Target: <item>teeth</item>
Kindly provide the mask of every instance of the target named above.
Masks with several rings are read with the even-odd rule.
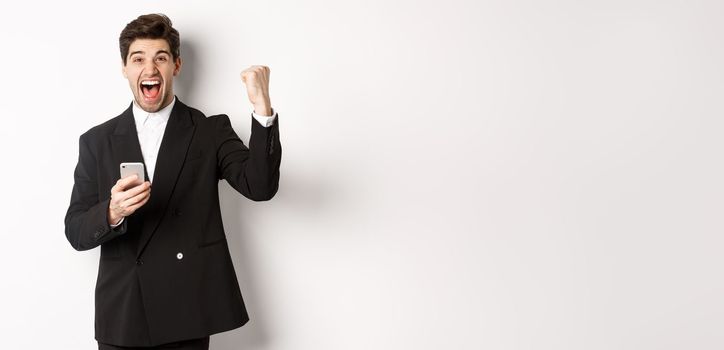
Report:
[[[143,85],[157,85],[161,83],[158,81],[144,81],[140,83]]]

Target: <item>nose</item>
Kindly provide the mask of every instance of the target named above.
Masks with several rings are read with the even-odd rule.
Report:
[[[155,75],[158,71],[156,64],[153,60],[147,60],[145,64],[144,71],[145,75]]]

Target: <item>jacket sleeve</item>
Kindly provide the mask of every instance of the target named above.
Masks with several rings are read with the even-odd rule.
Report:
[[[109,240],[125,233],[127,225],[125,219],[119,227],[111,229],[107,219],[109,203],[109,199],[99,200],[96,166],[96,158],[88,144],[84,133],[79,139],[79,158],[74,174],[74,183],[69,207],[65,217],[65,231],[67,239],[73,248],[80,251],[96,247]]]
[[[218,175],[224,179],[237,191],[249,199],[256,201],[264,201],[273,198],[278,189],[280,173],[280,165],[282,150],[279,138],[279,116],[271,127],[265,127],[252,117],[252,123],[249,147],[245,146],[233,129],[227,115],[217,115],[215,125]]]

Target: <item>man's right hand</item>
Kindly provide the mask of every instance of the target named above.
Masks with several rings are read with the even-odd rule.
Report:
[[[108,212],[108,221],[109,225],[116,225],[122,218],[130,215],[147,202],[150,197],[151,184],[147,181],[139,185],[132,186],[139,178],[135,174],[118,180],[111,190],[111,197]]]

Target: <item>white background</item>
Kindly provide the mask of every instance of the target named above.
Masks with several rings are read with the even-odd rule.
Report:
[[[212,349],[314,350],[382,349],[724,349],[723,215],[724,193],[722,94],[724,90],[724,4],[719,1],[503,1],[359,1],[151,2],[17,2],[0,8],[2,91],[0,233],[2,280],[0,310],[3,349],[93,349],[93,297],[99,251],[75,252],[65,239],[63,220],[69,201],[80,133],[124,111],[132,97],[123,77],[117,39],[124,25],[142,13],[164,12],[181,33],[184,65],[176,91],[181,100],[209,114],[228,113],[242,140],[248,140],[251,108],[238,73],[252,63],[271,66],[271,104],[279,112],[283,150],[280,191],[271,202],[252,203],[223,184],[220,194],[231,251],[252,321],[240,329],[212,337]]]

